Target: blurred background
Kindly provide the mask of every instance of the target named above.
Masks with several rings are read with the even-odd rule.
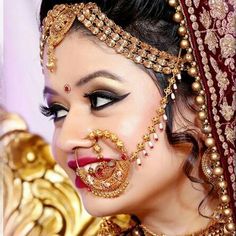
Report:
[[[0,91],[1,95],[0,102],[9,112],[15,112],[21,115],[28,125],[31,132],[41,135],[49,142],[50,142],[52,135],[53,123],[41,115],[39,108],[40,104],[44,102],[42,97],[43,83],[43,76],[41,71],[39,55],[39,12],[41,0],[24,0],[18,1],[12,0],[4,1],[4,26],[1,30],[1,42],[3,37],[4,43],[3,53],[1,48],[1,76]],[[4,56],[4,66],[2,62]]]

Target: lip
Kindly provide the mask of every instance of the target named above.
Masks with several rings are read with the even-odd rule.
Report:
[[[89,164],[101,162],[107,161],[106,162],[113,160],[112,158],[105,158],[99,159],[96,157],[79,157],[77,160],[79,167],[83,167]],[[75,160],[69,160],[67,164],[71,169],[76,170],[77,168],[77,164]]]

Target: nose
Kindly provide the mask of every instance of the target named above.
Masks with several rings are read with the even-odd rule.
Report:
[[[62,151],[67,153],[71,153],[74,152],[75,148],[88,148],[88,149],[92,147],[94,143],[86,137],[92,130],[91,126],[91,122],[89,121],[88,117],[82,115],[74,114],[70,111],[67,116],[64,120],[62,126],[55,131],[54,138],[55,143],[58,148]]]

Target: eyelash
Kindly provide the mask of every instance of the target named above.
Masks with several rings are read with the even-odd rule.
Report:
[[[94,92],[84,94],[84,97],[89,99],[91,104],[91,110],[98,111],[104,109],[104,108],[122,100],[129,95],[129,93],[122,95],[118,95],[114,93],[109,91],[98,90],[96,91],[92,91]],[[58,112],[63,110],[67,112],[68,112],[68,109],[59,104],[53,103],[55,104],[51,104],[49,107],[45,106],[42,105],[40,108],[41,112],[44,116],[49,117],[55,122],[58,121],[66,116],[67,115],[59,117],[58,116]],[[96,105],[98,102],[97,98],[107,99],[112,101],[106,103],[102,105],[97,107]]]
[[[41,112],[44,116],[48,117],[55,122],[60,120],[60,119],[64,118],[64,116],[60,117],[58,117],[58,112],[63,110],[68,112],[68,109],[67,109],[59,104],[51,104],[49,107],[41,105],[40,108]]]

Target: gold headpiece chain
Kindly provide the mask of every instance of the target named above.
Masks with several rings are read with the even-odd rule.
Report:
[[[105,42],[110,47],[114,48],[116,52],[122,54],[126,57],[133,60],[136,63],[144,65],[147,68],[151,68],[156,72],[160,72],[166,74],[172,74],[177,67],[180,70],[184,62],[184,60],[168,53],[164,51],[161,51],[141,41],[127,32],[117,25],[104,14],[95,3],[91,3],[84,4],[84,3],[69,5],[67,4],[55,5],[53,9],[48,12],[47,16],[43,21],[41,41],[40,47],[41,65],[43,62],[43,58],[45,46],[47,43],[47,52],[48,60],[46,66],[51,72],[56,68],[55,48],[64,38],[66,34],[70,29],[73,23],[77,19],[93,34],[100,40]]]

